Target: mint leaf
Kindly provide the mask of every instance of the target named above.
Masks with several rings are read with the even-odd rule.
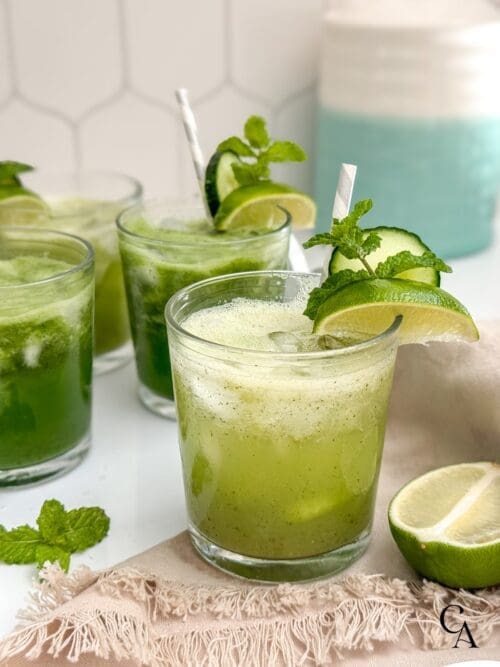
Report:
[[[67,525],[67,514],[62,503],[54,499],[44,502],[40,511],[37,522],[42,540],[51,545],[56,545],[60,544],[61,536],[66,531]],[[62,544],[65,544],[63,539]]]
[[[218,145],[216,150],[219,152],[227,151],[231,151],[241,157],[254,157],[255,155],[254,151],[244,142],[236,136],[232,136],[227,139],[223,141]]]
[[[0,185],[8,185],[21,186],[22,184],[18,176],[20,174],[27,172],[32,171],[33,167],[27,164],[14,161],[2,161],[0,164]]]
[[[258,177],[253,169],[254,165],[249,164],[245,163],[238,163],[236,162],[231,165],[235,178],[240,185],[247,185],[255,183],[258,181]]]
[[[38,531],[27,525],[22,525],[9,531],[2,526],[0,528],[0,561],[10,564],[22,564],[31,563],[36,561],[36,550],[42,541],[42,539]]]
[[[20,526],[9,531],[0,525],[0,560],[9,564],[36,563],[41,567],[47,560],[52,562],[58,560],[63,569],[68,570],[70,559],[70,554],[76,551],[82,551],[100,542],[108,534],[110,521],[104,510],[98,507],[85,507],[67,511],[59,501],[53,499],[44,502],[37,519],[39,531],[27,525]]]
[[[66,572],[68,571],[70,562],[70,553],[59,547],[42,543],[37,546],[36,551],[36,558],[35,560],[39,568],[43,567],[47,561],[52,562],[58,561],[62,569]]]
[[[338,248],[341,253],[348,259],[358,259],[362,260],[368,255],[380,246],[381,239],[377,233],[372,231],[366,231],[360,228],[358,224],[361,217],[367,213],[372,207],[372,201],[369,199],[357,202],[352,210],[346,217],[341,220],[334,218],[330,232],[315,235],[304,244],[305,249],[318,245],[330,245]]]
[[[303,243],[303,247],[307,249],[317,245],[331,245],[335,246],[336,244],[331,233],[329,232],[317,234],[305,242]]]
[[[83,507],[67,512],[67,521],[68,527],[65,538],[70,551],[82,551],[102,541],[109,531],[110,519],[102,509],[98,507]]]
[[[363,280],[367,280],[372,278],[371,274],[365,270],[354,271],[350,269],[344,269],[331,275],[322,283],[320,287],[315,288],[310,292],[304,315],[314,320],[321,305],[330,298],[333,294],[349,284]]]
[[[266,126],[266,121],[261,116],[253,115],[246,120],[244,127],[244,135],[248,142],[255,148],[265,148],[270,143],[270,138]]]
[[[452,272],[452,268],[431,251],[426,251],[420,256],[412,254],[410,251],[402,251],[390,257],[389,257],[378,265],[375,270],[377,277],[384,278],[391,278],[405,271],[418,268],[432,268],[444,272]]]
[[[303,149],[292,141],[274,141],[266,150],[263,154],[268,162],[284,162],[291,161],[298,162],[306,160],[307,156]]]
[[[217,148],[217,152],[230,151],[236,154],[241,160],[240,164],[232,164],[233,172],[237,181],[240,185],[247,185],[271,179],[270,163],[305,160],[307,156],[303,149],[295,143],[290,141],[271,141],[266,125],[266,121],[261,116],[253,115],[246,120],[244,127],[244,139],[233,135],[220,143]]]

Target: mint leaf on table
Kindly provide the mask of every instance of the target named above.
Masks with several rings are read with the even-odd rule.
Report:
[[[39,532],[27,525],[22,525],[9,531],[0,525],[0,560],[9,564],[23,564],[36,562],[36,552],[37,548],[41,543],[41,538]]]
[[[110,521],[104,511],[98,507],[85,507],[67,511],[59,501],[53,499],[44,502],[37,519],[38,530],[26,525],[20,526],[9,531],[0,525],[0,561],[10,564],[17,564],[36,563],[41,567],[47,560],[53,562],[57,560],[66,572],[69,567],[71,553],[82,551],[100,542],[108,533]]]
[[[265,119],[260,116],[251,115],[244,124],[244,138],[232,136],[217,145],[217,152],[232,151],[241,159],[240,163],[236,162],[232,164],[233,173],[239,185],[247,185],[271,179],[270,164],[280,162],[298,162],[307,159],[307,155],[300,146],[293,142],[280,140],[272,141],[267,128]]]
[[[377,277],[382,278],[391,278],[405,271],[418,268],[432,268],[444,272],[452,272],[452,268],[431,251],[426,251],[421,255],[415,255],[408,251],[402,251],[390,257],[389,257],[378,265],[375,270]]]

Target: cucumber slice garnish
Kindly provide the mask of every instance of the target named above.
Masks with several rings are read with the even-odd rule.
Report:
[[[424,244],[418,235],[396,227],[381,226],[369,229],[376,232],[381,238],[381,244],[379,248],[370,254],[368,258],[370,265],[374,268],[385,259],[407,249],[415,255],[421,255],[426,251],[430,250],[428,246]],[[432,268],[418,268],[403,272],[394,277],[399,279],[412,280],[436,286],[440,286],[440,272]],[[358,259],[351,260],[346,258],[336,247],[332,253],[329,265],[329,275],[344,269],[360,270],[364,267]]]
[[[205,176],[205,191],[208,205],[212,216],[215,216],[223,199],[234,190],[240,186],[234,175],[232,165],[236,162],[241,162],[238,156],[234,153],[230,151],[217,151],[211,158],[207,166]]]

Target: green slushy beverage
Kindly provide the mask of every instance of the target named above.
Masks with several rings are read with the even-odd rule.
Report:
[[[202,207],[151,204],[135,206],[122,214],[118,220],[119,239],[139,382],[139,395],[146,407],[163,416],[174,417],[173,390],[170,361],[164,319],[165,304],[173,294],[183,287],[213,276],[253,270],[286,268],[290,230],[289,217],[285,210],[275,210],[272,215],[280,217],[281,223],[273,231],[261,233],[248,231],[230,232],[218,232],[206,218]]]
[[[205,559],[236,574],[269,581],[291,581],[319,577],[345,568],[365,550],[370,534],[397,343],[398,322],[380,336],[371,339],[311,334],[311,322],[303,314],[310,290],[318,285],[318,276],[281,272],[256,272],[213,279],[186,288],[170,300],[166,313],[177,407],[186,499],[193,543]]]
[[[0,487],[38,481],[70,469],[82,460],[90,443],[91,392],[93,329],[93,254],[90,246],[80,239],[58,232],[2,227],[0,231]]]
[[[127,176],[105,172],[86,172],[62,174],[53,174],[35,171],[23,175],[23,182],[43,198],[50,208],[46,219],[40,216],[37,224],[80,236],[92,244],[95,256],[95,371],[99,373],[115,368],[131,358],[130,334],[120,258],[119,256],[115,222],[119,213],[139,200],[142,190],[140,184]]]

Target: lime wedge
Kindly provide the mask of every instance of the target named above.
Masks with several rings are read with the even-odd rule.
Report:
[[[426,577],[455,588],[479,588],[500,584],[500,464],[482,462],[453,465],[432,471],[410,482],[397,493],[389,507],[389,523],[392,534],[402,553],[415,570]]]
[[[336,292],[320,306],[314,324],[314,332],[319,334],[332,333],[347,335],[351,332],[362,331],[371,336],[377,335],[388,329],[398,315],[403,316],[399,334],[401,344],[416,343],[424,343],[430,341],[474,341],[480,338],[476,327],[466,308],[454,297],[440,288],[416,281],[397,279],[378,279],[374,278],[349,284]]]
[[[261,233],[279,228],[283,223],[283,208],[291,214],[293,227],[302,229],[314,226],[316,211],[315,203],[309,196],[285,185],[266,181],[259,183],[240,187],[234,190],[223,199],[214,219],[214,223],[217,229],[222,230],[254,231]]]
[[[4,224],[15,225],[31,225],[36,224],[45,219],[50,215],[50,208],[44,201],[33,193],[21,187],[10,187],[4,189],[0,187],[0,225]]]

